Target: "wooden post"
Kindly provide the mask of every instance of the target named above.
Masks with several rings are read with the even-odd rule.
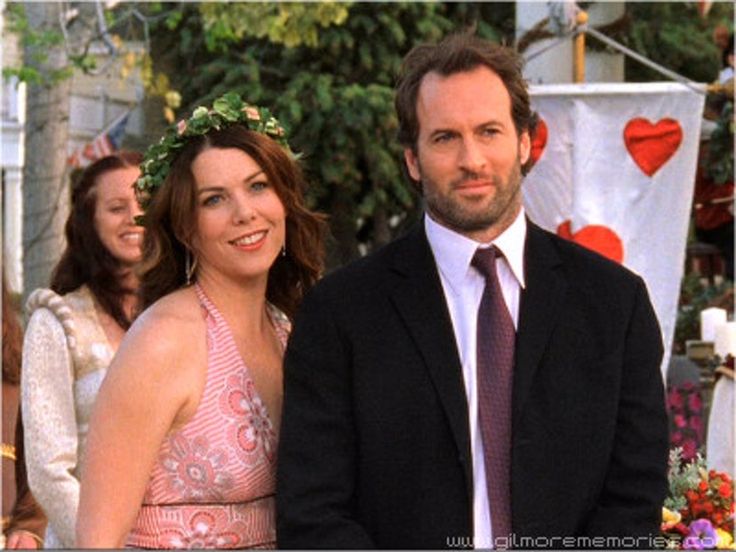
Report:
[[[575,36],[574,57],[574,83],[582,83],[585,79],[585,32],[580,32]],[[588,14],[582,10],[577,13],[576,21],[577,25],[581,26],[587,23],[588,19]]]

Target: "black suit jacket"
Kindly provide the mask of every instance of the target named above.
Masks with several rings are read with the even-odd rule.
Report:
[[[458,352],[437,269],[422,224],[410,233],[380,251],[326,277],[307,296],[297,318],[285,357],[285,397],[280,440],[277,493],[277,539],[280,548],[448,548],[472,543],[472,470],[467,403]],[[513,385],[512,448],[512,522],[516,547],[653,547],[646,537],[657,534],[666,487],[667,427],[660,367],[662,354],[661,335],[642,280],[621,266],[529,224],[525,252],[526,287],[521,296]],[[560,540],[575,537],[628,537],[625,541]]]

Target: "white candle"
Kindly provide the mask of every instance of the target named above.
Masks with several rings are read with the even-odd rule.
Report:
[[[701,323],[701,341],[715,342],[716,328],[720,325],[726,323],[727,319],[726,310],[719,308],[713,307],[702,310],[700,315]]]
[[[715,343],[714,349],[716,354],[723,358],[728,354],[736,356],[736,322],[726,322],[721,324],[716,328]]]

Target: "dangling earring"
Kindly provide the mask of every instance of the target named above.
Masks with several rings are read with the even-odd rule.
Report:
[[[281,251],[281,256],[284,257],[286,256],[286,245],[285,242],[282,246]]]
[[[187,286],[191,285],[191,281],[197,266],[197,261],[196,256],[192,262],[192,254],[187,247],[185,258],[185,268],[186,284]]]

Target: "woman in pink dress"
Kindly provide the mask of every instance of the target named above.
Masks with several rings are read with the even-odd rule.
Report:
[[[216,100],[212,109],[198,108],[189,119],[172,127],[160,142],[149,149],[136,187],[145,213],[146,234],[141,272],[141,298],[144,309],[122,344],[100,392],[91,423],[77,525],[77,546],[95,548],[266,548],[275,546],[274,504],[276,452],[282,397],[282,358],[291,318],[304,294],[316,281],[322,268],[323,218],[305,208],[303,197],[304,180],[277,121],[265,110],[246,104],[234,93]]]

